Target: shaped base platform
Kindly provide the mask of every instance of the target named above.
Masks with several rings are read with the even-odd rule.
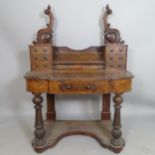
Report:
[[[111,140],[112,138],[111,134],[112,126],[112,122],[110,121],[77,121],[73,120],[75,121],[55,121],[53,122],[49,121],[45,121],[45,127],[46,133],[45,140],[45,144],[40,146],[35,143],[36,140],[34,139],[32,144],[36,152],[40,153],[51,147],[55,146],[61,139],[67,136],[74,135],[84,135],[89,136],[97,140],[101,146],[102,146],[111,150],[116,153],[119,153],[122,149],[124,145],[125,144],[123,139],[121,139],[122,143],[120,146],[115,146],[111,144]]]

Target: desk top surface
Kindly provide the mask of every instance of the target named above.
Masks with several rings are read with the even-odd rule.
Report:
[[[112,70],[51,70],[53,71],[41,72],[37,72],[31,71],[27,73],[24,77],[28,80],[114,80],[129,79],[133,78],[133,76],[130,72],[126,71]]]

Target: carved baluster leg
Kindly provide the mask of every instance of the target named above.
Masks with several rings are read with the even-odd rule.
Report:
[[[110,106],[110,94],[103,94],[102,97],[102,109],[101,116],[101,120],[111,120]]]
[[[48,121],[52,121],[56,120],[55,104],[55,95],[53,94],[47,94],[47,119]]]
[[[112,138],[111,142],[114,146],[118,147],[116,146],[120,147],[118,146],[123,146],[124,142],[124,141],[121,137],[122,133],[121,128],[121,115],[120,111],[121,107],[121,103],[123,102],[123,99],[121,95],[123,94],[119,93],[115,95],[113,99],[114,103],[115,103],[114,108],[115,108],[114,115],[113,125],[112,134]],[[119,153],[119,150],[118,151]]]
[[[42,99],[41,94],[37,93],[34,93],[33,103],[35,104],[34,109],[35,107],[35,132],[34,130],[35,137],[33,141],[33,145],[37,146],[41,146],[41,145],[45,144],[45,132],[43,120],[42,111],[42,107],[43,97]]]

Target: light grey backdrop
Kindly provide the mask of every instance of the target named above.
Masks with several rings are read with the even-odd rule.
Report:
[[[45,26],[48,19],[43,14],[43,9],[46,9],[47,4],[51,4],[55,16],[54,37],[54,44],[62,46],[64,45],[76,49],[82,49],[94,45],[101,45],[101,33],[102,35],[101,18],[103,15],[105,5],[109,3],[114,13],[109,19],[112,26],[120,29],[122,37],[129,46],[128,55],[128,70],[132,71],[135,76],[133,83],[133,91],[124,95],[125,100],[123,107],[123,113],[124,115],[128,114],[149,115],[155,114],[155,93],[154,95],[155,84],[154,80],[155,74],[155,23],[155,0],[137,0],[133,1],[127,0],[84,0],[32,0],[0,0],[0,63],[1,61],[0,70],[0,115],[12,116],[21,115],[33,115],[33,106],[31,101],[32,95],[25,90],[25,82],[22,76],[30,69],[29,60],[29,54],[28,47],[35,37],[37,30]],[[101,97],[97,95],[91,96],[92,95],[80,96],[73,95],[71,96],[56,96],[57,102],[56,106],[59,119],[95,119],[100,117],[100,108]]]

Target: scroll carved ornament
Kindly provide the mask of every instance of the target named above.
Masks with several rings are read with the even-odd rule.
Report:
[[[112,10],[110,8],[108,4],[106,7],[106,11],[104,17],[103,16],[104,28],[104,34],[105,44],[110,43],[124,44],[124,41],[121,39],[119,30],[118,29],[110,28],[110,25],[107,20],[108,20],[108,16],[112,14]]]
[[[48,43],[52,43],[52,35],[53,31],[52,31],[54,19],[53,14],[51,11],[51,7],[48,5],[47,9],[44,11],[45,14],[49,16],[49,24],[47,24],[47,28],[39,30],[37,36],[37,41],[32,42],[35,44]]]

